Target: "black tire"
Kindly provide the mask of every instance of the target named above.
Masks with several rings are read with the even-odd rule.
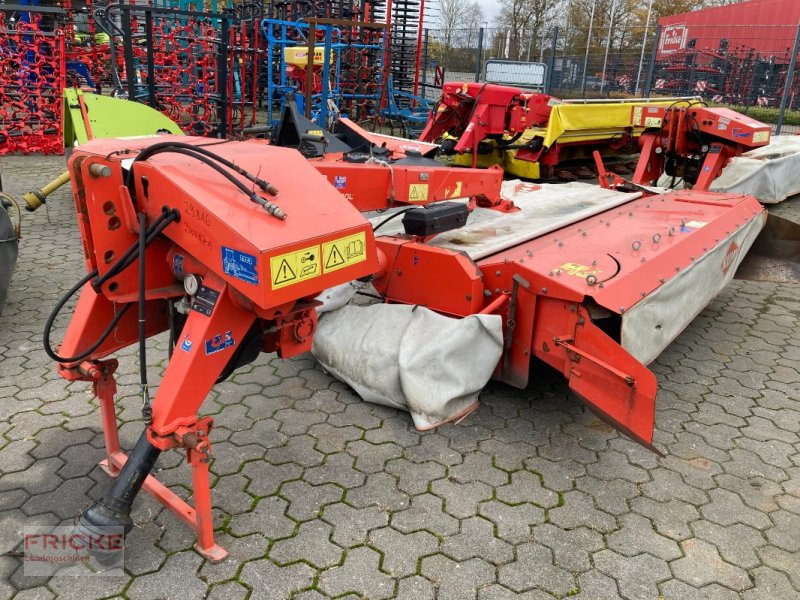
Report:
[[[5,303],[13,272],[17,260],[18,252],[18,240],[15,238],[13,226],[6,209],[0,203],[0,313],[1,315]]]

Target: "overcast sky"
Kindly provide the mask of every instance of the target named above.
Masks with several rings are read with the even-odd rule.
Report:
[[[497,15],[499,11],[499,2],[496,0],[476,0],[480,6],[483,12],[483,19],[491,27],[494,19]],[[435,29],[439,26],[437,21],[438,17],[438,0],[426,0],[425,23],[425,28]]]
[[[495,0],[477,0],[484,14],[484,20],[488,21],[490,26],[491,26],[493,20],[496,16],[499,11],[499,3]]]

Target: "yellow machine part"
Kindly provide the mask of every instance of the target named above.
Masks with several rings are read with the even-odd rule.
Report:
[[[536,127],[525,130],[515,144],[523,144],[538,136],[544,140],[544,146],[549,148],[555,143],[565,144],[576,143],[606,142],[619,137],[631,126],[633,110],[637,107],[679,105],[683,103],[689,103],[694,99],[680,100],[671,99],[622,102],[581,102],[557,104],[553,107],[546,127]],[[537,180],[540,176],[539,164],[524,160],[516,160],[516,150],[497,150],[491,153],[479,155],[477,165],[483,169],[491,165],[501,165],[509,175]],[[470,153],[444,158],[447,163],[459,166],[471,166],[472,157]],[[562,149],[563,158],[578,158],[584,156],[579,146],[568,152]],[[634,127],[632,133],[634,138],[638,138],[645,129],[641,127]],[[612,155],[613,151],[602,153]],[[587,153],[585,157],[590,158],[591,154]]]
[[[284,47],[284,60],[286,64],[303,67],[306,67],[308,63],[308,47],[304,46]],[[319,46],[314,48],[313,65],[318,66],[324,64],[324,47]],[[333,60],[333,53],[331,53],[331,63]]]

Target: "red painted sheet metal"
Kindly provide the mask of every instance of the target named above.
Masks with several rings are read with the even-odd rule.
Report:
[[[643,199],[601,214],[477,262],[481,268],[503,262],[522,263],[526,270],[546,275],[577,294],[593,297],[597,303],[614,312],[624,312],[689,266],[733,231],[755,218],[763,209],[753,197],[743,195],[687,191],[681,191]]]
[[[778,60],[788,60],[800,17],[800,3],[796,0],[756,0],[745,2],[664,17],[659,20],[662,30],[658,57],[662,59],[675,52],[685,49],[692,39],[696,40],[695,49],[717,51],[723,38],[729,41],[728,52],[754,51],[764,56],[774,56]]]

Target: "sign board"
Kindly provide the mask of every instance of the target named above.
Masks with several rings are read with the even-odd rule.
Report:
[[[504,60],[487,60],[485,64],[483,80],[488,83],[518,86],[524,88],[543,88],[545,84],[547,66],[543,63],[510,61]]]
[[[669,53],[681,50],[685,48],[688,35],[688,28],[684,25],[669,25],[664,27],[662,31],[658,50],[662,53]]]

